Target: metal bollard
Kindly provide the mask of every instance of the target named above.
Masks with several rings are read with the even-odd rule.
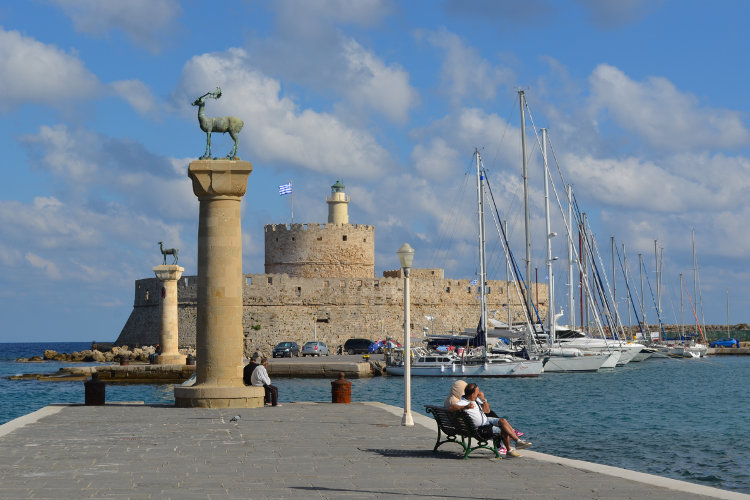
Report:
[[[85,405],[105,405],[105,399],[106,384],[99,379],[99,373],[93,372],[91,380],[84,382],[85,396]]]
[[[194,355],[190,354],[186,357],[186,365],[195,365],[196,363],[196,358]]]
[[[130,358],[129,355],[120,355],[120,365],[123,366],[128,366]]]
[[[341,403],[346,404],[351,403],[351,381],[345,380],[345,372],[340,372],[339,379],[331,382],[332,388],[332,403]]]

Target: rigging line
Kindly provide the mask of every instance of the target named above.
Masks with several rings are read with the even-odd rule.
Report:
[[[459,234],[457,230],[459,223],[457,211],[449,211],[449,217],[446,217],[445,223],[440,223],[437,232],[437,240],[435,245],[433,245],[432,252],[430,256],[431,262],[433,268],[441,268],[445,266],[445,259],[448,252],[448,241],[454,238],[456,234]],[[464,172],[463,181],[456,185],[455,189],[451,191],[453,196],[452,201],[447,206],[453,207],[458,206],[459,201],[464,199],[469,180],[468,167]]]
[[[666,335],[664,327],[660,313],[657,306],[652,287],[650,281],[648,277],[648,272],[646,272],[644,276],[645,276],[646,280],[652,300],[652,304],[656,312],[659,325],[662,335],[666,340]]]
[[[616,246],[615,250],[621,270],[625,278],[625,282],[627,294],[635,316],[638,323],[641,327],[641,331],[643,331],[641,324],[640,318],[637,311],[635,307],[635,303],[633,299],[633,295],[629,283],[630,278],[626,272],[623,261],[620,255],[619,250]]]
[[[554,148],[551,143],[551,139],[548,133],[548,143],[550,148],[552,152],[552,156],[561,181],[564,186],[568,185],[565,180],[558,161],[557,158]]]
[[[588,299],[593,301],[593,293],[591,290],[588,278],[588,274],[583,270],[582,261],[584,256],[580,255],[577,244],[573,240],[572,221],[568,221],[565,211],[563,209],[561,200],[554,181],[549,174],[548,177],[566,230],[569,244],[572,248],[573,252],[578,263],[579,272],[583,275],[584,288]],[[577,228],[583,227],[583,219],[575,195],[572,195],[572,202],[576,219]],[[601,337],[604,338],[604,333],[602,325],[602,321],[595,309],[594,319],[595,323]],[[586,257],[593,262],[593,258],[588,257],[591,252],[589,245],[588,238],[583,238],[584,243],[583,247],[586,252]]]
[[[606,306],[606,308],[611,324],[616,330],[624,335],[624,331],[618,321],[618,315],[613,314],[612,307],[610,300],[613,296],[606,273],[602,273],[599,268],[595,267],[597,276],[602,289],[601,291],[602,295],[601,299]],[[594,238],[593,245],[596,250],[596,255],[598,259],[601,269],[605,268],[602,257],[595,239]],[[606,284],[606,289],[605,291],[604,284]],[[602,275],[604,279],[602,284]],[[619,338],[616,334],[615,338]]]
[[[698,289],[698,294],[699,300],[697,297],[696,300],[700,307],[701,318],[703,325],[705,331],[705,319],[703,307],[702,293],[702,289],[700,281],[700,276],[698,263],[697,256],[695,258],[695,266],[696,278]]]
[[[493,163],[497,163],[498,161],[500,146],[504,141],[506,135],[511,126],[510,120],[514,113],[515,113],[516,101],[515,97],[511,100],[511,104],[505,122],[506,126],[504,127],[503,132],[498,143],[497,143],[493,158]]]
[[[528,308],[525,291],[526,290],[524,277],[519,268],[516,260],[510,247],[506,232],[502,224],[499,224],[500,230],[502,234],[502,240],[504,249],[507,253],[507,257],[511,265],[511,269],[517,284],[516,285],[518,288],[518,283],[524,284],[520,291],[525,314],[528,322],[531,322],[531,312]],[[497,213],[497,217],[499,220],[499,213],[493,192],[485,174],[485,183],[493,206],[495,210],[493,214],[493,219],[495,219],[496,227],[498,224],[495,216]],[[530,323],[528,328],[531,328]]]
[[[527,327],[528,339],[534,346],[534,352],[538,349],[535,329],[532,325],[531,317],[527,305],[524,292],[525,288],[520,286],[522,279],[518,273],[520,272],[508,242],[507,235],[504,230],[503,225],[499,223],[499,212],[492,193],[488,183],[486,185],[495,211],[491,211],[496,230],[503,246],[507,261],[512,263],[510,267],[517,299],[522,307],[524,314],[524,319]],[[508,287],[507,302],[507,306],[512,314],[508,283],[506,281],[506,287]],[[512,327],[511,323],[508,327]]]
[[[699,321],[696,312],[696,310],[691,299],[691,297],[688,290],[686,286],[684,286],[685,288],[686,293],[691,306],[692,311],[694,315],[696,321],[696,325],[697,325],[703,339],[704,343],[707,342]]]

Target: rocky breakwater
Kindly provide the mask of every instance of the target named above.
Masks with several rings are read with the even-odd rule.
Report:
[[[128,346],[120,346],[104,352],[95,349],[78,351],[71,353],[59,353],[53,350],[45,350],[42,356],[35,356],[28,358],[18,358],[18,362],[38,362],[51,361],[62,362],[99,363],[99,365],[87,366],[64,366],[54,373],[30,373],[7,377],[12,380],[23,380],[34,379],[42,381],[57,381],[86,380],[96,371],[99,375],[100,380],[112,383],[154,383],[159,384],[180,383],[188,379],[194,372],[196,366],[186,365],[158,365],[149,363],[151,358],[156,352],[156,346],[135,347],[131,350]],[[194,350],[186,350],[183,354],[195,354]]]
[[[72,353],[59,353],[53,350],[45,350],[43,354],[42,360],[47,361],[76,362],[91,362],[106,363],[119,361],[124,358],[134,362],[149,362],[149,356],[156,353],[156,349],[154,346],[138,347],[130,350],[128,346],[114,347],[110,350],[104,352],[94,349],[80,351],[76,351]],[[30,357],[28,361],[34,361]]]

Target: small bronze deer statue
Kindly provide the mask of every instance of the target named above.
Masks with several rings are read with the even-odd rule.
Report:
[[[166,261],[167,255],[173,255],[173,261],[172,265],[176,265],[178,261],[178,254],[179,250],[177,248],[165,249],[163,247],[163,242],[158,242],[160,249],[163,256],[163,264],[166,265]]]
[[[195,100],[191,105],[198,106],[198,118],[200,127],[206,134],[207,138],[206,149],[203,156],[199,159],[211,159],[211,132],[228,133],[234,142],[233,150],[225,157],[229,159],[234,159],[238,148],[239,134],[243,127],[244,123],[241,119],[233,116],[225,117],[206,118],[204,112],[205,102],[205,98],[210,97],[218,100],[222,94],[220,87],[217,87],[217,90],[213,92],[208,92]]]

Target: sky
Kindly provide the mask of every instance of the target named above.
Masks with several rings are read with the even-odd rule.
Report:
[[[660,0],[527,0],[523,2],[503,0],[299,0],[207,2],[167,0],[33,0],[0,3],[0,144],[4,153],[0,199],[0,341],[114,341],[132,310],[135,280],[153,277],[152,267],[162,262],[157,242],[177,249],[186,275],[196,275],[198,205],[186,166],[205,152],[205,135],[198,126],[194,99],[220,86],[222,98],[206,100],[206,116],[239,116],[244,122],[237,155],[254,164],[242,206],[244,273],[264,273],[263,225],[278,223],[326,223],[329,187],[340,179],[351,197],[349,222],[375,226],[376,276],[399,267],[396,251],[406,241],[415,249],[414,267],[443,268],[447,278],[472,279],[478,274],[474,149],[480,152],[501,219],[508,220],[511,249],[522,268],[525,250],[519,89],[525,92],[531,249],[534,274],[547,281],[542,153],[537,136],[539,128],[549,129],[551,180],[560,197],[569,183],[581,210],[586,213],[601,256],[600,266],[612,286],[611,237],[621,260],[626,255],[630,284],[638,295],[640,274],[646,282],[647,321],[654,324],[655,242],[662,268],[662,320],[692,323],[691,299],[709,324],[750,322],[750,230],[750,102],[747,98],[750,4],[740,1]],[[568,205],[551,196],[556,301],[567,309],[566,229],[560,214]],[[489,279],[505,279],[505,262],[498,256],[495,223],[489,220]],[[626,317],[625,282],[619,263],[614,268],[620,314]],[[227,134],[213,134],[213,155],[225,156],[233,145]],[[694,296],[693,231],[698,268],[698,301]],[[279,196],[278,185],[292,181],[293,195]]]

